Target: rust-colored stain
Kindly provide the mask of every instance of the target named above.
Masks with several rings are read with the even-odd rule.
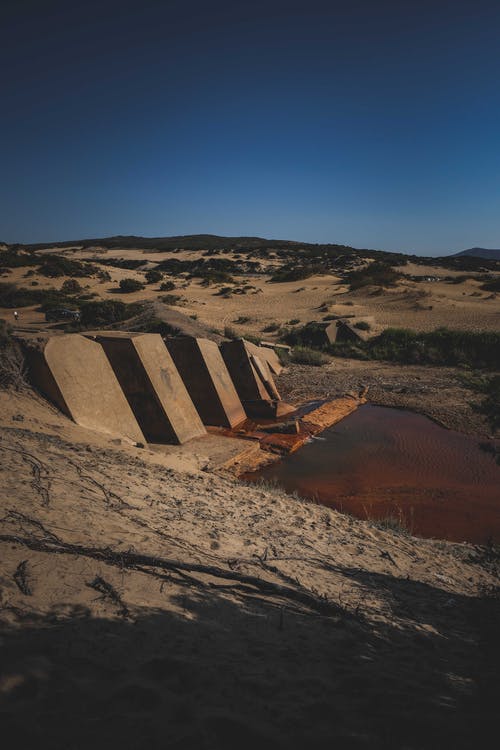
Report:
[[[280,423],[272,420],[263,420],[257,421],[249,419],[234,429],[215,427],[208,427],[207,430],[212,433],[245,439],[259,441],[261,449],[277,455],[285,455],[293,453],[301,447],[310,439],[311,435],[315,435],[340,421],[357,409],[360,405],[366,403],[366,398],[347,396],[327,402],[309,412],[302,418],[294,419],[290,432],[285,432],[283,427],[287,425],[286,419]],[[270,431],[275,425],[277,429],[275,433]]]

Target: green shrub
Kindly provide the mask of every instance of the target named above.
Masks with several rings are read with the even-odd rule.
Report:
[[[12,329],[4,319],[0,319],[0,388],[6,388],[13,387],[17,390],[26,386],[24,357],[18,344],[14,340],[11,335]]]
[[[240,316],[232,322],[236,323],[234,324],[244,324],[249,322],[253,319],[251,317],[245,316]]]
[[[380,261],[376,261],[361,269],[352,271],[347,274],[347,280],[350,286],[351,291],[361,288],[368,285],[387,286],[392,286],[402,278],[402,274],[396,271],[389,265]]]
[[[87,277],[96,274],[99,270],[96,266],[92,264],[69,259],[62,256],[52,255],[46,255],[40,258],[41,265],[38,272],[42,275],[50,278],[54,278],[62,276],[81,277]]]
[[[280,325],[277,323],[271,323],[262,329],[263,332],[268,333],[274,332],[280,329]]]
[[[256,346],[260,346],[261,342],[261,340],[259,337],[249,333],[245,333],[242,337],[243,338],[247,341],[248,341],[256,345]]]
[[[273,274],[270,279],[270,282],[275,283],[281,283],[306,279],[314,275],[325,273],[326,268],[322,265],[307,265],[303,266],[286,266]]]
[[[232,327],[228,325],[227,324],[224,328],[224,336],[229,339],[235,339],[239,338],[239,335],[237,331]]]
[[[481,285],[481,289],[485,291],[496,292],[500,292],[500,277],[499,277]]]
[[[320,350],[325,348],[328,342],[325,336],[325,326],[320,323],[314,322],[310,322],[299,328],[291,329],[284,329],[282,333],[282,340],[292,346],[318,349]]]
[[[145,275],[146,280],[148,284],[150,284],[157,283],[161,281],[163,277],[163,275],[160,271],[152,269],[153,270],[148,270]]]
[[[126,320],[139,314],[142,310],[142,305],[137,303],[129,304],[116,300],[102,300],[100,301],[87,302],[81,305],[80,309],[81,315],[81,324],[84,328],[105,326]]]
[[[490,377],[480,374],[461,376],[462,383],[474,391],[484,394],[485,397],[481,403],[472,407],[478,412],[486,415],[492,429],[495,430],[500,429],[500,375],[495,375]]]
[[[328,349],[333,355],[379,360],[394,361],[403,364],[428,364],[442,366],[465,366],[495,370],[500,369],[500,332],[486,332],[478,333],[467,331],[457,331],[443,328],[421,333],[405,329],[386,329],[383,333],[367,342],[333,344]]]
[[[137,280],[133,279],[122,279],[119,284],[119,288],[122,293],[130,293],[142,290],[144,289],[144,284]]]
[[[315,366],[320,366],[327,363],[330,358],[318,350],[302,346],[296,346],[292,351],[292,361],[297,364],[301,364]]]
[[[152,318],[146,323],[141,326],[141,331],[149,333],[157,333],[163,336],[175,336],[180,334],[181,332],[179,328],[168,323],[158,318]]]
[[[353,327],[359,330],[366,331],[372,330],[371,329],[371,327],[369,323],[365,321],[361,321],[354,323]]]
[[[232,288],[228,286],[224,286],[217,292],[216,296],[230,296],[231,292],[232,292]]]
[[[80,284],[77,280],[72,278],[64,281],[61,288],[61,291],[66,294],[71,295],[75,294],[79,294],[84,290]]]
[[[20,308],[35,305],[40,305],[39,311],[45,311],[48,307],[60,306],[62,305],[70,307],[75,305],[78,300],[75,297],[69,296],[61,290],[51,288],[47,289],[38,289],[18,287],[14,284],[4,283],[0,283],[0,307],[11,308],[9,309]]]
[[[176,286],[174,282],[170,281],[165,281],[167,282],[162,282],[160,286],[160,291],[166,291],[164,292],[173,291],[176,287]]]
[[[179,305],[181,298],[179,295],[172,294],[168,294],[160,297],[159,296],[159,301],[166,305],[173,306]]]
[[[39,266],[43,260],[40,257],[31,252],[20,252],[16,249],[10,247],[9,249],[0,253],[0,265],[4,268],[11,268],[35,266]]]

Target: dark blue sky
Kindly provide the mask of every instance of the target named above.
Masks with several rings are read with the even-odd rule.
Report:
[[[0,240],[30,242],[125,234],[162,235],[208,232],[339,243],[428,254],[453,251],[476,245],[500,248],[500,2],[454,0],[310,2],[301,1],[201,2],[105,0],[81,2],[5,0],[1,1]]]

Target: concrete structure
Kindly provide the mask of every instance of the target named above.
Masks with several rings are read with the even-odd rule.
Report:
[[[26,354],[30,377],[35,386],[65,413],[81,426],[103,432],[124,437],[136,442],[145,442],[145,438],[124,394],[109,362],[101,346],[76,333],[64,335],[28,337],[20,339]]]
[[[268,361],[265,349],[256,345],[251,342],[244,340],[246,350],[250,357],[252,363],[263,383],[269,395],[273,399],[280,400],[280,396],[275,384],[271,370]]]
[[[102,346],[127,399],[148,442],[181,444],[195,437],[205,435],[206,431],[173,361],[160,335],[154,334],[107,332],[86,333]]]
[[[276,352],[274,349],[267,346],[262,346],[262,344],[259,348],[260,356],[266,361],[268,366],[270,370],[273,375],[279,375],[282,371],[284,369]]]
[[[294,411],[294,408],[282,402],[266,360],[261,355],[260,348],[242,339],[221,343],[221,352],[229,372],[246,412],[249,417],[272,418]]]
[[[366,341],[369,337],[366,331],[356,328],[356,323],[361,322],[361,319],[340,319],[333,322],[325,328],[325,335],[327,339],[326,343],[331,344],[344,341]]]
[[[232,428],[240,424],[246,419],[246,415],[223,358],[216,343],[204,338],[180,337],[178,338],[167,338],[165,342],[175,364],[188,391],[204,424]]]
[[[309,323],[301,329],[300,334],[302,343],[307,346],[318,347],[326,347],[337,342],[351,341],[356,342],[368,340],[369,336],[367,332],[355,326],[359,323],[364,322],[370,327],[372,326],[367,318],[356,318],[358,317],[342,318],[339,317],[330,322],[313,322]]]
[[[222,343],[220,348],[223,358],[233,382],[242,402],[260,400],[269,400],[270,396],[250,357],[246,343],[243,339],[239,339]]]

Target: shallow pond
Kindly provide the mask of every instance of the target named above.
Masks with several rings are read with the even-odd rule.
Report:
[[[413,533],[422,536],[477,543],[500,542],[500,468],[492,455],[480,447],[480,441],[476,438],[442,428],[427,418],[412,412],[370,405],[364,405],[351,415],[296,452],[277,463],[246,477],[250,481],[266,480],[275,482],[289,492],[296,491],[302,496],[316,499],[323,504],[362,518],[379,519],[394,518]]]

